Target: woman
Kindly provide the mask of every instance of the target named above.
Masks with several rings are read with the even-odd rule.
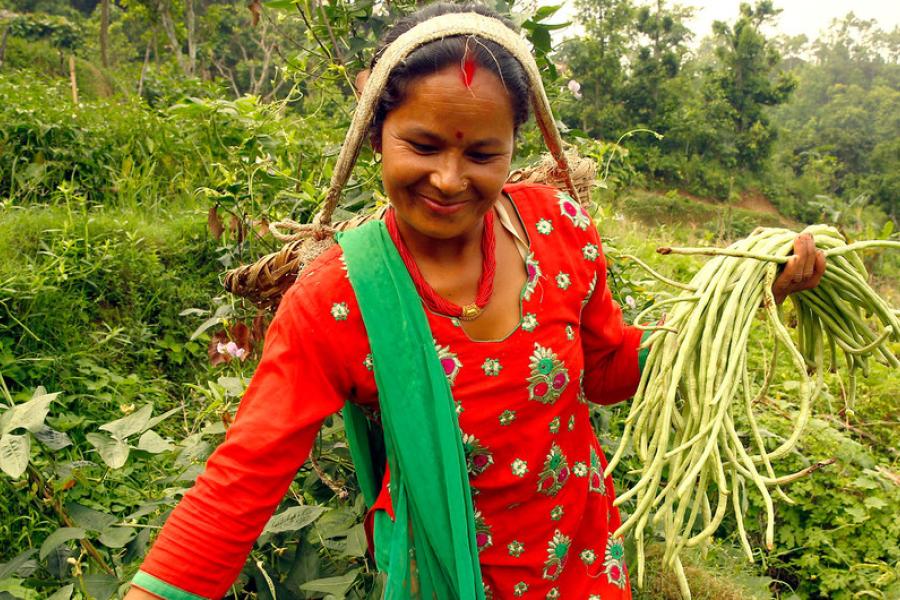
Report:
[[[585,211],[568,195],[551,187],[520,184],[506,186],[517,129],[528,119],[528,79],[520,63],[502,46],[476,36],[458,36],[424,44],[393,70],[369,131],[374,149],[382,154],[382,182],[393,207],[386,217],[388,244],[398,251],[418,295],[411,310],[425,311],[431,366],[440,365],[441,384],[452,393],[452,435],[461,449],[465,506],[460,520],[439,496],[432,515],[422,498],[430,484],[455,493],[451,471],[410,473],[409,462],[391,462],[373,509],[389,533],[374,534],[379,567],[386,563],[400,597],[466,598],[631,598],[621,541],[610,536],[619,524],[611,479],[602,479],[605,458],[590,427],[587,402],[611,403],[629,398],[638,384],[640,331],[626,326],[606,284],[605,264],[598,235]],[[239,572],[252,545],[307,455],[322,421],[349,400],[373,413],[385,408],[384,387],[393,379],[415,379],[420,373],[398,370],[393,357],[378,353],[359,282],[359,262],[351,256],[352,245],[342,242],[311,264],[285,296],[269,329],[262,359],[224,444],[213,454],[204,473],[169,518],[127,599],[221,597]],[[776,298],[816,285],[825,267],[810,237],[799,237],[794,256],[775,284]],[[495,16],[481,6],[433,5],[396,25],[376,55],[373,66],[391,42],[418,23],[443,13],[470,12]],[[419,442],[427,454],[435,444],[430,416],[392,437],[385,433],[388,446]],[[393,339],[398,358],[413,343],[401,335]],[[441,535],[459,553],[447,557]],[[383,321],[395,319],[388,303]],[[369,73],[356,79],[362,89]]]

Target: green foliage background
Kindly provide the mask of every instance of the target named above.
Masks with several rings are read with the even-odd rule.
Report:
[[[265,229],[274,218],[310,219],[319,204],[353,107],[352,74],[365,65],[380,34],[414,2],[272,0],[264,5],[205,0],[124,1],[111,5],[104,66],[100,44],[100,5],[92,0],[0,0],[0,243],[0,432],[0,562],[0,598],[107,598],[122,594],[161,524],[223,435],[256,363],[265,314],[221,291],[221,273],[279,247]],[[601,165],[595,215],[610,257],[610,285],[629,319],[664,292],[617,252],[633,253],[674,278],[688,279],[699,264],[688,257],[656,258],[657,243],[721,243],[757,227],[835,222],[852,238],[889,237],[895,225],[900,184],[899,35],[848,14],[817,40],[770,38],[761,33],[778,11],[770,1],[746,6],[697,45],[684,22],[691,9],[626,0],[577,0],[584,36],[554,43],[555,9],[496,5],[521,24],[534,48],[567,138]],[[896,372],[876,366],[848,411],[839,374],[832,375],[816,417],[784,471],[836,456],[837,463],[790,487],[795,504],[779,503],[776,548],[746,565],[726,522],[710,550],[687,557],[695,598],[900,598],[900,475]],[[312,454],[253,551],[231,594],[241,598],[378,598],[381,583],[367,554],[360,521],[365,509],[356,487],[339,417],[328,421]],[[376,158],[364,150],[340,207],[339,219],[373,207],[380,188]],[[796,384],[785,367],[759,411],[773,441],[788,429]],[[898,257],[867,255],[879,289],[897,305]],[[615,451],[625,408],[595,408],[593,418],[604,449]],[[673,578],[657,567],[638,598],[678,598]],[[517,146],[517,165],[534,162],[542,147],[538,131],[526,127]],[[763,511],[751,494],[747,527],[761,549]],[[221,360],[216,344],[230,340],[245,344],[250,359]],[[619,490],[634,482],[634,458],[628,456],[616,479]],[[68,61],[73,55],[80,102],[73,104]]]

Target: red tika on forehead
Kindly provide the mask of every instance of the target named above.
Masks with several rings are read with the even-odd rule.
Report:
[[[470,88],[477,68],[475,60],[470,56],[466,55],[461,72],[461,77],[462,81],[467,88]]]

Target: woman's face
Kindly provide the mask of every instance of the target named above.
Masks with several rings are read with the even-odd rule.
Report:
[[[514,119],[511,101],[499,78],[487,69],[476,68],[474,75],[467,75],[457,66],[450,66],[433,74],[417,78],[408,85],[404,101],[386,116],[381,133],[382,175],[386,192],[394,207],[402,233],[433,240],[448,240],[479,233],[481,220],[497,199],[508,176],[514,144]]]

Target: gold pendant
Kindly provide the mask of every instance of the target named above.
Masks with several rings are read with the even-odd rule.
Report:
[[[477,306],[476,304],[472,303],[462,307],[462,313],[460,317],[463,320],[473,320],[477,318],[482,313],[482,309]]]

